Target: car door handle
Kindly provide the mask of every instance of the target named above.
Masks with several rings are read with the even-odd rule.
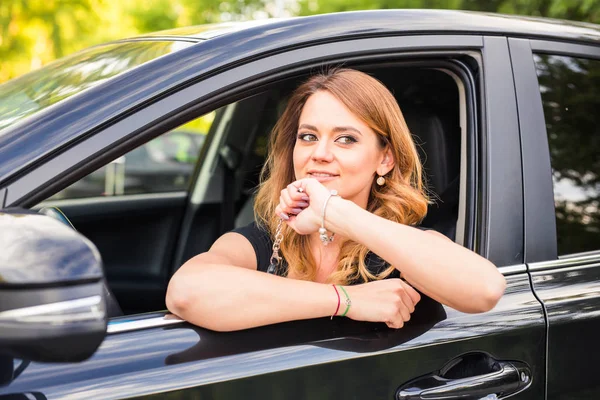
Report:
[[[397,391],[396,400],[437,399],[435,400],[448,399],[474,400],[485,399],[501,399],[526,389],[531,383],[531,370],[525,363],[514,361],[497,361],[484,353],[471,353],[453,360],[438,372],[417,378],[401,386]],[[476,374],[470,375],[475,370]]]

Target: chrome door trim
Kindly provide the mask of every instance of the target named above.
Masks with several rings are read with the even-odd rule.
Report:
[[[159,316],[152,316],[144,319],[128,320],[126,318],[119,318],[109,321],[107,328],[107,334],[111,334],[135,331],[144,329],[168,326],[187,322],[165,311],[164,314]]]
[[[600,252],[594,252],[592,253],[585,253],[569,256],[562,256],[555,260],[532,263],[529,264],[529,270],[533,272],[558,269],[567,267],[571,267],[590,264],[600,263]]]
[[[524,273],[527,272],[527,266],[524,264],[518,264],[514,265],[504,266],[498,268],[499,272],[506,276],[508,275],[512,275],[520,273]]]

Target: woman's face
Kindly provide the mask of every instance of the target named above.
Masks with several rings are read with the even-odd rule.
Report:
[[[297,179],[308,178],[315,178],[330,189],[336,189],[340,196],[366,208],[372,184],[376,174],[384,175],[393,168],[393,158],[390,152],[381,148],[377,134],[372,130],[343,104],[327,91],[319,91],[309,97],[301,113],[293,155],[294,171]]]

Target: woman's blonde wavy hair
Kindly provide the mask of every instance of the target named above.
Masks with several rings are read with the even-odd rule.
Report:
[[[389,147],[395,160],[394,168],[385,176],[386,182],[382,187],[376,184],[374,175],[367,210],[388,220],[408,225],[415,225],[423,219],[427,211],[428,199],[423,181],[422,170],[416,147],[397,102],[388,89],[378,80],[360,71],[342,68],[312,76],[293,92],[283,113],[273,129],[269,145],[269,154],[262,170],[259,188],[254,207],[257,223],[274,237],[280,218],[274,212],[279,202],[281,190],[296,180],[293,164],[293,152],[296,140],[299,120],[304,105],[310,96],[319,91],[328,91],[364,122],[379,136],[381,148]],[[395,267],[391,266],[376,276],[367,269],[365,262],[369,249],[361,244],[349,240],[342,244],[337,270],[329,278],[329,283],[344,284],[361,281],[365,282],[384,278],[394,271]],[[302,280],[315,280],[318,267],[309,246],[309,236],[298,234],[283,223],[283,240],[281,244],[281,252],[288,264],[288,272]]]

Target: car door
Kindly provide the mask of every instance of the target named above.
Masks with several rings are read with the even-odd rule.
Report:
[[[531,272],[535,294],[543,301],[549,325],[548,330],[547,358],[548,366],[547,399],[587,399],[600,397],[600,385],[596,378],[597,365],[600,361],[600,345],[597,338],[600,327],[600,246],[598,242],[598,189],[597,180],[600,173],[597,160],[600,149],[600,119],[598,115],[600,83],[600,46],[594,45],[561,43],[541,40],[511,39],[510,48],[514,64],[523,147],[526,223],[525,259]]]
[[[33,363],[22,369],[10,385],[0,388],[0,393],[34,393],[50,398],[131,397],[184,398],[234,398],[241,397],[278,399],[313,398],[402,399],[449,395],[476,398],[498,393],[498,398],[517,393],[514,398],[543,398],[545,388],[545,321],[541,305],[533,295],[524,260],[523,189],[521,177],[521,153],[513,77],[506,38],[452,35],[428,35],[347,40],[316,45],[262,57],[213,75],[163,99],[107,128],[102,136],[105,141],[125,127],[130,130],[147,125],[157,115],[152,110],[180,110],[196,105],[198,110],[215,108],[215,98],[237,100],[242,94],[240,82],[264,82],[267,76],[274,80],[294,71],[290,66],[306,68],[336,62],[376,62],[394,57],[399,59],[434,58],[455,60],[457,77],[465,89],[463,123],[465,136],[462,148],[461,205],[456,231],[460,241],[494,262],[507,279],[506,293],[494,309],[484,314],[464,314],[425,298],[405,328],[394,331],[380,325],[341,319],[323,319],[285,323],[237,332],[219,333],[192,326],[163,312],[111,319],[106,340],[91,359],[77,365],[47,365]],[[199,204],[212,192],[205,187],[195,187],[190,194],[190,202]],[[214,44],[231,52],[225,37]],[[467,67],[464,58],[469,58],[477,67]],[[59,163],[64,154],[50,161]]]

